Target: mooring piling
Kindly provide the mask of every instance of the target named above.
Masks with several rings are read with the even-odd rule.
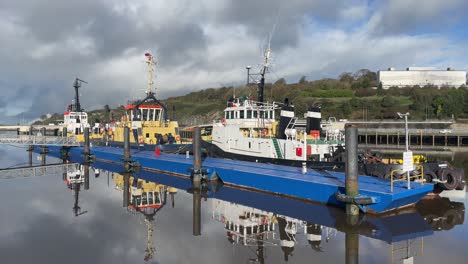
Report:
[[[68,132],[67,131],[67,127],[64,126],[62,130],[62,137],[66,137]]]
[[[89,133],[89,129],[87,126],[84,131],[84,153],[85,155],[89,155],[90,153],[90,146]]]
[[[194,183],[196,181],[200,182],[201,180],[201,169],[202,165],[201,154],[201,128],[197,126],[194,130],[193,139],[193,179]]]
[[[346,141],[345,143],[346,155],[345,178],[345,182],[346,196],[350,197],[354,197],[359,194],[358,185],[358,160],[357,155],[358,129],[354,126],[347,126],[345,130],[345,137]],[[359,215],[359,208],[357,204],[351,203],[346,203],[346,215],[357,216]]]
[[[130,160],[130,131],[129,127],[125,127],[124,130],[124,161],[126,162]]]
[[[193,235],[197,236],[201,235],[201,185],[202,171],[201,148],[201,127],[195,127],[194,131],[192,145],[193,143],[193,160],[192,179],[193,201]]]

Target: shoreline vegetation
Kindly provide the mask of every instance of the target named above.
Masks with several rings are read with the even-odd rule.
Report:
[[[272,83],[266,83],[265,88],[265,100],[271,102],[283,102],[285,97],[295,105],[296,115],[301,118],[309,106],[322,106],[322,118],[335,117],[339,119],[371,120],[380,119],[397,119],[396,112],[410,112],[412,119],[418,120],[431,119],[468,118],[468,91],[466,86],[456,88],[427,86],[421,87],[417,86],[401,88],[395,87],[384,89],[377,83],[377,74],[367,69],[363,69],[353,73],[347,72],[343,73],[335,79],[331,78],[309,81],[303,76],[295,83],[288,84],[283,77]],[[236,96],[256,96],[256,84],[248,85],[250,86],[209,88],[187,94],[182,96],[172,97],[162,100],[167,106],[170,118],[178,120],[181,126],[205,124],[221,118],[227,100],[233,96],[234,88]],[[107,122],[120,119],[124,112],[123,105],[112,110],[107,104],[101,109],[87,111],[90,122]],[[48,116],[44,115],[33,124],[41,124],[58,123],[63,120],[63,115],[56,113]]]

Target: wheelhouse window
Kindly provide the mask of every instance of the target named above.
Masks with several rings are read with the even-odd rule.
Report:
[[[142,121],[146,121],[148,120],[147,117],[148,113],[148,109],[142,109],[141,112],[142,114],[141,119]]]
[[[240,119],[244,119],[244,111],[246,110],[242,110],[238,113],[240,113]]]
[[[162,110],[158,109],[155,109],[155,115],[154,120],[159,121],[161,120],[161,114]]]
[[[252,110],[247,110],[247,119],[253,118],[252,117]]]

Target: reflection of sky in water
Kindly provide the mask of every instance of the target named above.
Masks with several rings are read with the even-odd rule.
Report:
[[[50,175],[41,177],[22,179],[0,180],[0,251],[1,263],[143,263],[144,252],[146,245],[146,227],[140,214],[134,215],[128,213],[122,206],[122,193],[114,189],[113,180],[107,187],[107,174],[103,172],[98,179],[91,175],[89,190],[80,190],[80,207],[89,213],[74,218],[72,209],[74,201],[73,192],[67,188],[60,175]],[[255,246],[248,247],[228,242],[223,224],[212,219],[212,209],[210,200],[202,203],[202,235],[198,237],[192,236],[192,202],[191,195],[180,189],[175,196],[175,208],[171,208],[170,202],[155,216],[153,239],[156,250],[152,263],[248,263],[249,259],[255,258]],[[467,225],[463,224],[448,231],[437,231],[431,236],[424,238],[424,255],[415,258],[415,263],[463,263],[468,256],[465,245],[468,241]],[[345,263],[345,235],[339,232],[331,236],[328,242],[322,241],[323,252],[315,252],[308,244],[301,228],[296,236],[297,243],[289,262],[294,263]],[[359,258],[361,263],[390,263],[390,245],[385,242],[360,236],[359,247]],[[0,168],[28,162],[27,152],[23,149],[0,146]],[[265,246],[266,263],[284,263],[283,253],[279,246]],[[48,156],[48,162],[58,162]],[[39,163],[35,155],[32,161]]]

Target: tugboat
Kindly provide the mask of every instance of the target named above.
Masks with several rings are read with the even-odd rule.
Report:
[[[339,162],[337,154],[343,152],[344,137],[330,132],[321,137],[321,117],[320,108],[316,107],[310,108],[307,114],[307,124],[306,128],[297,126],[298,118],[294,116],[294,105],[287,99],[282,103],[275,102],[271,103],[265,102],[263,98],[265,79],[265,75],[268,71],[271,50],[269,47],[265,52],[263,65],[259,75],[261,76],[258,87],[257,101],[246,97],[230,99],[224,112],[224,119],[214,122],[212,130],[212,142],[203,142],[203,147],[207,150],[208,156],[220,157],[224,158],[249,161],[295,166],[302,166],[305,162],[308,167],[318,169],[335,169],[339,166],[344,171],[344,163]],[[280,113],[279,123],[275,118],[277,109]]]
[[[91,130],[90,137],[93,144],[106,146],[123,147],[124,135],[124,128],[127,127],[131,128],[132,134],[130,138],[130,144],[132,148],[152,150],[158,148],[162,151],[170,152],[185,151],[185,148],[191,148],[190,144],[181,145],[178,122],[170,119],[168,113],[166,105],[157,99],[153,90],[153,68],[156,63],[152,53],[146,52],[145,56],[148,67],[148,86],[145,98],[141,100],[129,101],[125,107],[125,113],[119,121],[115,121],[108,124],[95,124]],[[91,128],[88,122],[88,117],[81,107],[79,102],[78,89],[84,81],[77,78],[74,83],[75,91],[75,100],[74,104],[70,105],[64,115],[64,122],[69,135],[76,136],[80,142],[84,142],[83,132],[86,127]]]
[[[240,98],[232,98],[227,102],[227,106],[224,111],[224,118],[213,123],[211,143],[203,140],[202,144],[206,151],[208,156],[220,158],[275,164],[315,169],[321,170],[325,176],[327,170],[344,172],[346,167],[343,159],[344,149],[344,136],[339,130],[325,129],[326,125],[321,122],[321,107],[310,107],[306,115],[306,126],[300,125],[294,111],[294,105],[286,98],[283,103],[272,103],[264,102],[263,95],[265,80],[265,75],[268,71],[271,52],[269,46],[264,55],[264,60],[257,89],[257,101],[245,96]],[[421,163],[424,172],[414,171],[413,174],[423,174],[426,182],[437,183],[441,190],[463,189],[465,184],[463,170],[454,168],[447,163],[433,162]],[[403,173],[398,173],[402,165],[376,163],[366,157],[361,157],[359,168],[360,174],[389,179],[393,173],[397,177],[403,176]],[[277,110],[279,110],[279,122],[275,119]]]

